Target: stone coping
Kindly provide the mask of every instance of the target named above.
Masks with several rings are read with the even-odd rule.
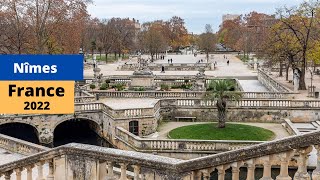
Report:
[[[2,165],[0,167],[0,174],[20,167],[25,167],[29,165],[34,164],[40,161],[52,160],[55,157],[65,155],[76,155],[84,157],[90,157],[99,160],[113,161],[119,163],[126,163],[140,165],[143,167],[160,170],[164,172],[182,173],[229,164],[235,162],[243,161],[274,154],[278,154],[282,152],[287,152],[295,149],[299,149],[310,146],[320,144],[320,131],[309,133],[302,135],[293,136],[252,146],[245,148],[207,156],[188,160],[182,160],[143,153],[106,148],[96,146],[72,143],[52,149],[47,151],[32,155],[22,159]]]

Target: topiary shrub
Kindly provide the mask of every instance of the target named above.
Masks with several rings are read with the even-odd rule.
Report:
[[[100,86],[100,90],[108,90],[106,89],[110,86],[106,83],[104,83]]]
[[[168,91],[169,90],[169,86],[165,84],[161,84],[161,90],[164,91]]]
[[[95,89],[96,87],[96,85],[94,84],[90,84],[90,89]]]

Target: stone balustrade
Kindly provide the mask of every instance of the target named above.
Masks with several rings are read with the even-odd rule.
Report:
[[[202,98],[205,94],[207,92],[199,91],[183,91],[185,92],[177,91],[116,91],[110,92],[112,91],[94,90],[96,91],[91,91],[92,94],[97,94],[102,98],[155,98],[159,99],[172,98]],[[294,93],[289,93],[269,92],[238,92],[242,94],[243,99],[292,99]],[[180,83],[182,82],[178,82],[176,83]]]
[[[18,153],[24,155],[30,155],[44,151],[49,150],[49,148],[35,144],[22,140],[8,136],[1,134],[0,135],[0,148],[13,152]]]
[[[262,143],[245,148],[230,151],[189,160],[183,160],[130,151],[126,151],[81,144],[70,144],[62,146],[32,155],[0,166],[0,175],[6,180],[13,178],[21,180],[21,172],[26,172],[28,180],[35,179],[45,179],[73,180],[84,179],[88,180],[117,179],[123,180],[132,179],[138,180],[143,179],[184,180],[190,179],[197,180],[204,179],[209,180],[213,172],[217,171],[218,180],[224,180],[226,175],[226,170],[231,169],[232,176],[232,180],[244,179],[240,177],[240,171],[246,170],[246,180],[255,180],[255,169],[258,167],[263,167],[263,174],[260,180],[271,180],[271,170],[272,166],[280,166],[280,173],[276,175],[276,180],[283,180],[292,179],[288,173],[289,166],[294,166],[298,168],[294,175],[294,180],[309,180],[311,179],[316,180],[320,179],[320,131],[289,137],[273,141]],[[318,151],[318,156],[316,168],[309,174],[310,170],[307,169],[308,155],[313,148]],[[44,164],[48,164],[49,170],[48,174],[44,175],[43,170]],[[38,176],[34,178],[32,172],[33,167],[37,169]],[[120,167],[119,174],[115,173],[115,167]]]
[[[271,91],[274,92],[291,92],[293,91],[288,88],[284,86],[275,80],[265,72],[261,69],[258,69],[258,80]]]
[[[277,99],[241,99],[243,100],[235,101],[230,101],[228,104],[229,107],[242,108],[296,108],[309,109],[311,108],[316,109],[320,108],[320,101],[312,100],[297,100],[289,99],[291,100]],[[171,105],[179,107],[210,107],[215,108],[216,101],[211,100],[195,99],[178,99],[172,100],[167,100],[167,103],[166,103],[166,100],[162,100],[162,103]]]
[[[215,153],[228,151],[243,148],[252,145],[262,143],[262,141],[234,141],[228,140],[230,141],[218,140],[188,140],[166,139],[155,139],[141,138],[134,135],[121,127],[116,127],[115,135],[117,139],[121,141],[137,151],[142,152],[172,152],[179,153],[177,152],[210,153]]]
[[[210,63],[187,63],[189,64],[173,63],[168,64],[166,63],[158,64],[154,64],[150,63],[152,64],[148,64],[148,68],[153,71],[160,71],[162,70],[162,66],[164,66],[166,72],[167,71],[197,71],[200,69],[198,68],[203,68],[206,70],[213,70],[212,68],[212,64]],[[137,63],[127,63],[129,64],[124,64],[117,68],[120,70],[125,71],[134,71],[138,69],[139,68],[139,64]]]
[[[77,103],[79,104],[75,104],[75,112],[80,112],[95,111],[101,111],[102,109],[102,103]]]

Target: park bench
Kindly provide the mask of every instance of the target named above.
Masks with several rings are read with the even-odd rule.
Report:
[[[184,117],[176,117],[174,118],[178,121],[182,119],[183,120],[191,120],[193,123],[196,119],[196,117],[186,116],[182,116]]]

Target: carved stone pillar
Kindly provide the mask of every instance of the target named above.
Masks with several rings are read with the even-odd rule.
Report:
[[[316,145],[314,146],[317,151],[317,166],[315,170],[313,171],[312,175],[312,179],[320,179],[320,145]]]
[[[9,172],[5,172],[4,180],[5,179],[6,180],[10,180],[11,178],[12,171],[7,171]]]
[[[37,180],[44,180],[43,173],[43,164],[45,163],[42,162],[40,162],[36,164],[37,166],[38,173]]]
[[[225,178],[225,170],[228,168],[226,166],[222,165],[217,167],[218,173],[218,180],[224,180]]]
[[[47,180],[54,180],[54,170],[53,161],[52,160],[48,162],[49,167],[49,171],[47,176]]]
[[[120,164],[121,168],[121,173],[120,180],[127,180],[127,173],[126,172],[127,168],[127,164],[123,163]]]
[[[140,180],[141,179],[140,176],[141,167],[138,165],[133,165],[134,173],[134,180]]]
[[[312,147],[307,147],[309,148],[305,148],[297,150],[298,154],[299,152],[298,163],[298,169],[294,176],[294,180],[309,180],[311,179],[310,176],[307,171],[307,164],[308,154],[312,151]]]
[[[16,174],[16,180],[21,180],[21,172],[24,170],[21,168],[16,169],[14,170]]]
[[[255,173],[254,174],[255,169],[255,163],[253,159],[251,160],[246,161],[247,167],[247,179],[245,180],[256,180],[254,179]]]
[[[262,157],[261,159],[263,162],[264,169],[263,170],[263,177],[259,179],[262,180],[273,180],[271,176],[271,164],[270,160],[271,162],[270,156],[265,156],[267,157]]]
[[[107,166],[106,162],[99,162],[99,179],[101,180],[105,180],[107,176],[107,173],[106,164]]]
[[[210,175],[212,171],[213,173],[214,169],[215,168],[210,168],[202,170],[201,171],[203,175],[203,179],[206,180],[210,180]]]
[[[201,172],[198,170],[194,171],[192,171],[192,180],[200,180],[201,178]]]
[[[292,180],[292,179],[288,174],[288,164],[290,160],[293,155],[293,151],[289,151],[291,152],[280,153],[278,156],[279,156],[281,165],[280,170],[280,176],[279,174],[276,178],[276,180]]]
[[[108,166],[107,170],[108,168],[108,172],[107,176],[110,178],[112,178],[114,176],[113,171],[113,162],[108,162]]]
[[[232,180],[239,180],[240,167],[245,163],[242,162],[236,162],[231,164],[232,172]]]
[[[33,166],[28,166],[26,167],[27,171],[27,180],[33,180],[32,175],[32,170],[34,166],[32,165]]]

